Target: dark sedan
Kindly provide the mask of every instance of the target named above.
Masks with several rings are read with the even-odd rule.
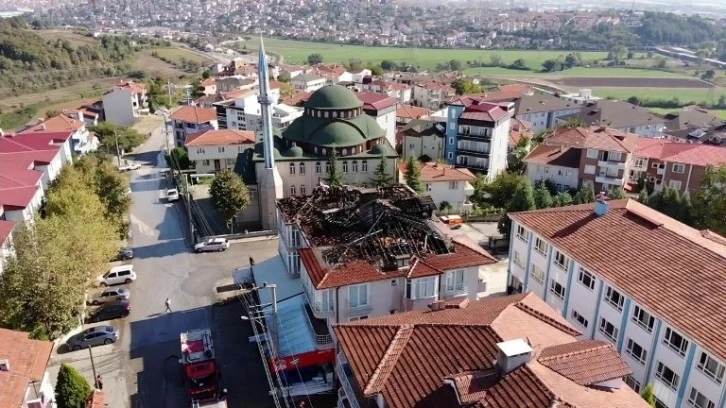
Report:
[[[131,306],[129,300],[120,300],[115,302],[107,304],[97,309],[90,314],[89,315],[86,320],[90,323],[125,317],[129,315]]]
[[[122,248],[117,255],[117,259],[122,261],[127,260],[133,259],[134,255],[133,249],[129,248]]]

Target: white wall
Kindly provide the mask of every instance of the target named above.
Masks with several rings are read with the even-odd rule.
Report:
[[[238,154],[243,152],[247,149],[252,147],[252,144],[244,144],[240,145],[216,146],[203,146],[198,147],[192,146],[188,147],[189,159],[195,163],[195,172],[200,174],[211,173],[218,169],[234,169]],[[215,160],[219,160],[219,168],[215,167]]]
[[[442,201],[446,201],[450,203],[452,207],[451,214],[460,214],[465,210],[464,203],[467,202],[467,196],[473,194],[473,187],[469,182],[462,180],[455,181],[454,189],[451,189],[452,186],[450,181],[423,182],[426,194],[430,195],[436,206],[438,208]]]
[[[490,144],[489,171],[487,175],[487,179],[492,180],[500,173],[506,170],[507,166],[507,161],[509,137],[511,123],[511,119],[507,119],[494,127]]]
[[[533,130],[535,133],[542,130],[553,127],[557,124],[557,119],[563,116],[578,113],[582,107],[573,107],[574,108],[549,112],[521,113],[515,116],[518,118],[530,122],[533,124]]]
[[[403,143],[403,158],[413,157],[417,159],[423,155],[428,155],[433,160],[444,160],[444,143],[445,137],[441,137],[432,135],[430,136],[405,136]]]
[[[103,96],[103,104],[106,121],[122,126],[129,126],[133,124],[135,120],[134,109],[132,105],[132,92],[126,89],[116,88]]]
[[[531,183],[535,183],[539,181],[552,180],[555,184],[559,184],[563,186],[563,189],[570,188],[578,188],[579,182],[579,168],[573,168],[558,166],[539,164],[527,164],[527,176]]]
[[[39,184],[35,194],[27,207],[21,210],[8,210],[6,207],[5,211],[6,219],[12,221],[18,222],[18,223],[32,220],[36,211],[39,210],[42,203],[43,196],[44,196],[42,187],[40,183]]]
[[[385,130],[385,137],[392,147],[396,145],[395,137],[396,139],[396,110],[394,109],[389,112],[376,117],[375,118],[380,127]]]

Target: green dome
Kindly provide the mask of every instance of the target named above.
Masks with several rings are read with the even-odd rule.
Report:
[[[385,136],[385,132],[375,120],[365,113],[354,118],[344,119],[317,118],[302,116],[294,120],[282,133],[283,139],[299,143],[307,143],[321,147],[330,147],[334,145],[340,148],[360,145],[367,141],[380,138]]]
[[[284,156],[289,157],[302,157],[303,155],[303,149],[299,146],[293,146],[285,152]]]
[[[355,93],[346,87],[339,85],[328,85],[319,89],[313,93],[305,104],[305,107],[319,109],[351,109],[361,107],[364,103],[359,100]]]
[[[396,154],[394,150],[387,144],[386,143],[382,143],[373,147],[368,153],[372,155],[376,155],[381,156],[379,155],[387,156],[394,155]]]

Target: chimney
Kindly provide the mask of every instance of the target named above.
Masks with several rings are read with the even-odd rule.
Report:
[[[44,130],[46,130],[46,124],[44,123],[41,124],[41,129]]]
[[[529,343],[521,338],[497,343],[496,345],[498,349],[497,365],[500,375],[505,375],[525,364],[529,362],[532,356],[533,350]]]
[[[435,301],[428,305],[431,311],[435,311],[444,310],[445,308],[445,301],[441,300],[437,300],[439,301]]]
[[[609,207],[607,194],[603,191],[604,192],[600,192],[596,198],[594,211],[597,216],[602,216],[607,214]]]
[[[0,127],[0,138],[5,136],[5,135],[2,129]]]
[[[4,359],[0,360],[0,371],[4,371],[6,372],[10,371],[10,363],[8,359]]]

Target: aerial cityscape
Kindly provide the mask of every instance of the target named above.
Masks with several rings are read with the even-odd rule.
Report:
[[[320,0],[244,3],[222,0],[86,1],[0,0],[0,408],[576,408],[726,408],[726,4],[718,1],[529,1]]]

